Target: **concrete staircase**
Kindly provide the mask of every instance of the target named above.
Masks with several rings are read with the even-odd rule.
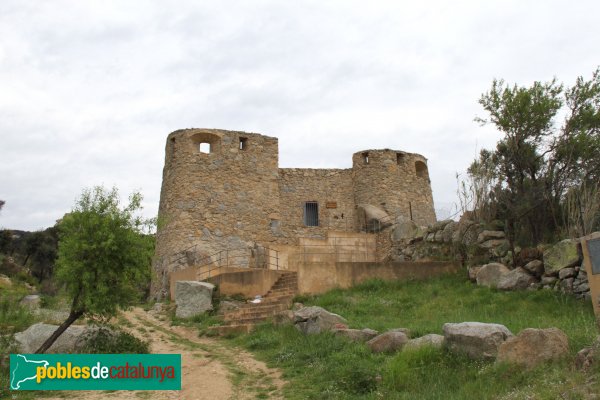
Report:
[[[292,298],[297,294],[298,288],[297,272],[283,272],[279,279],[275,282],[267,294],[263,297],[262,302],[257,304],[249,303],[244,304],[236,310],[226,311],[223,316],[224,325],[212,328],[210,330],[212,334],[225,335],[231,333],[249,333],[255,324],[262,322],[275,315],[277,312],[285,310],[290,307]]]

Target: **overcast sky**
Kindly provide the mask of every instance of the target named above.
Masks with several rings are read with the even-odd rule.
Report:
[[[0,0],[0,198],[7,202],[0,214],[0,227],[31,230],[49,227],[73,206],[83,187],[117,185],[124,197],[135,189],[143,192],[146,216],[157,214],[166,136],[176,129],[198,127],[249,131],[279,137],[280,167],[350,168],[351,154],[362,149],[389,148],[421,153],[427,158],[438,217],[447,216],[456,200],[456,172],[463,172],[482,147],[492,147],[500,136],[490,127],[481,127],[472,119],[485,115],[476,101],[496,77],[522,86],[556,77],[570,86],[579,74],[587,78],[600,63],[600,1],[586,1],[266,1],[52,1]]]

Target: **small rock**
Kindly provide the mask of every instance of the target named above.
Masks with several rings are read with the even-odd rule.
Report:
[[[366,342],[372,339],[378,335],[378,332],[370,329],[361,329],[363,330],[355,329],[334,329],[332,332],[337,335],[345,337],[354,342]]]
[[[440,348],[444,346],[445,340],[444,336],[436,334],[429,334],[418,338],[409,340],[409,341],[405,346],[406,349],[415,349],[420,348],[426,346],[430,346],[436,348]]]
[[[555,277],[551,276],[545,276],[541,278],[541,283],[544,285],[554,285],[557,280],[559,280]]]
[[[519,267],[503,275],[500,279],[497,285],[497,288],[503,290],[512,290],[527,289],[531,284],[536,282],[535,278],[528,274],[526,270],[520,267]]]
[[[587,283],[583,283],[573,288],[573,291],[576,293],[581,293],[586,292],[590,290],[589,284]]]
[[[31,309],[36,309],[40,307],[41,305],[41,298],[39,295],[33,294],[31,295],[27,295],[21,299],[20,304]]]
[[[545,362],[562,358],[569,353],[568,338],[559,328],[537,329],[530,328],[522,330],[516,337],[509,338],[499,346],[497,362],[507,362],[519,364],[531,368]]]
[[[479,244],[479,247],[486,249],[492,249],[500,247],[508,247],[508,242],[504,239],[491,239]]]
[[[476,282],[476,278],[477,274],[482,267],[483,266],[472,266],[468,268],[468,276],[470,281],[475,282]]]
[[[284,310],[277,312],[273,317],[273,323],[276,325],[284,325],[293,324],[294,322],[294,312],[291,310]]]
[[[573,283],[574,279],[572,278],[566,278],[568,279],[561,280],[560,283],[560,287],[564,293],[571,293],[573,290]]]
[[[477,240],[478,243],[482,243],[489,240],[496,239],[504,239],[506,234],[502,231],[494,231],[484,230],[478,235]]]
[[[502,277],[511,271],[508,268],[502,264],[498,263],[490,263],[482,266],[477,274],[476,279],[478,285],[490,287],[496,287]]]
[[[575,275],[575,269],[573,268],[564,268],[559,271],[559,279],[563,280],[569,278],[574,277]]]
[[[404,333],[397,331],[389,331],[380,335],[379,335],[372,339],[367,342],[368,347],[375,353],[388,352],[395,352],[399,350],[409,341],[408,337]]]
[[[464,322],[462,323],[447,323],[443,325],[443,329],[446,346],[450,351],[462,353],[473,359],[492,359],[496,357],[500,345],[507,339],[514,335],[504,326],[499,324],[495,324],[476,322]]]
[[[542,261],[538,260],[533,260],[525,264],[523,268],[533,275],[540,277],[544,272],[544,266]]]
[[[293,304],[292,309],[294,311],[300,310],[300,309],[304,308],[304,304],[302,303],[297,302]]]
[[[593,344],[589,347],[584,348],[577,353],[575,360],[575,366],[577,370],[585,371],[589,371],[594,364],[598,358],[598,355],[600,355],[600,336],[598,336]]]

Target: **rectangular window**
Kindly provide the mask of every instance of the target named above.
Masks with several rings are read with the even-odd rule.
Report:
[[[303,221],[305,226],[319,226],[318,217],[318,203],[314,201],[304,203],[304,208]]]
[[[366,152],[362,153],[362,155],[364,164],[369,164],[369,153],[367,152]]]
[[[239,150],[246,150],[247,148],[247,138],[240,137],[239,140]]]

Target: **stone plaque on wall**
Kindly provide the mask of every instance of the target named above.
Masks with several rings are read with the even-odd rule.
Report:
[[[333,201],[330,201],[326,202],[326,208],[329,209],[336,209],[337,207],[337,202]]]
[[[600,274],[600,238],[598,239],[589,240],[587,243],[592,272],[593,275]]]

